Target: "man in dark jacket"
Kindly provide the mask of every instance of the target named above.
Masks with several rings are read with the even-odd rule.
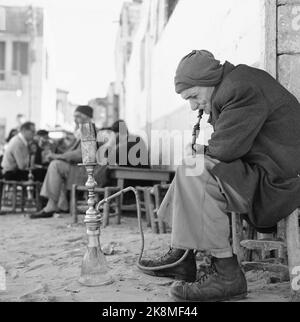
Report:
[[[290,215],[300,204],[300,105],[296,98],[268,74],[264,71],[244,65],[235,66],[227,62],[222,65],[210,52],[203,50],[193,52],[183,58],[178,67],[175,79],[176,92],[189,101],[193,110],[203,110],[210,115],[210,121],[214,129],[209,145],[204,149],[198,146],[199,154],[202,151],[202,171],[194,176],[187,176],[186,167],[179,167],[175,178],[159,212],[160,216],[172,223],[172,248],[167,255],[157,260],[144,261],[144,266],[155,267],[177,262],[184,253],[188,254],[181,264],[159,270],[144,272],[159,276],[167,276],[189,281],[196,280],[196,267],[193,249],[210,251],[212,255],[213,273],[204,275],[201,280],[193,283],[177,282],[171,288],[170,295],[176,300],[199,301],[218,301],[244,297],[247,293],[247,285],[245,277],[229,244],[229,220],[226,214],[231,211],[247,215],[247,219],[256,229],[261,230],[272,228],[282,219]]]

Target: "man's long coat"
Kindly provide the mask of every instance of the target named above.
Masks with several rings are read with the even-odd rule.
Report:
[[[224,73],[222,81],[213,94],[211,120],[215,130],[209,143],[206,154],[221,161],[213,170],[213,174],[236,190],[247,201],[249,209],[248,214],[251,223],[257,228],[269,228],[275,226],[277,222],[291,214],[300,204],[300,105],[296,98],[267,73],[261,70],[244,65],[234,66],[226,61],[224,68]],[[229,198],[229,210],[236,211],[232,205]]]

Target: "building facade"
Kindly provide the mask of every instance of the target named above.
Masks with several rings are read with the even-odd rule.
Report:
[[[135,35],[138,28],[141,17],[142,4],[142,0],[136,0],[131,2],[125,2],[121,10],[119,21],[119,27],[116,39],[115,52],[115,66],[116,70],[115,85],[115,91],[119,98],[120,106],[125,106],[126,93],[125,82],[127,71],[128,64],[132,53]],[[125,109],[122,109],[120,115],[121,118],[125,118]]]
[[[47,43],[47,19],[46,14],[43,8],[28,6],[2,6],[0,1],[0,104],[1,118],[0,123],[5,124],[6,134],[12,128],[16,126],[15,121],[17,114],[23,114],[27,120],[35,122],[38,128],[43,127],[49,127],[55,124],[55,103],[56,91],[51,68],[52,64],[51,55],[51,50]]]
[[[70,103],[68,97],[69,92],[65,90],[61,89],[56,89],[56,108],[55,127],[57,128],[61,128],[65,130],[73,132],[74,128],[74,117],[73,117],[75,109],[77,105]]]
[[[115,83],[113,81],[109,86],[106,97],[102,98],[96,98],[89,101],[88,103],[94,110],[94,121],[97,128],[110,127],[113,123],[119,119],[119,97],[116,93],[115,87]]]

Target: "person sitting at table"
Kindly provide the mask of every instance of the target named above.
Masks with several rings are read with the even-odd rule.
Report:
[[[34,139],[34,140],[36,144],[35,163],[38,166],[46,168],[50,164],[50,160],[49,156],[53,151],[53,145],[50,140],[49,136],[49,132],[46,130],[38,130]]]
[[[113,186],[117,186],[117,181],[110,178],[109,166],[113,166],[115,165],[123,167],[146,168],[150,168],[149,161],[149,155],[147,147],[143,139],[139,136],[130,134],[127,126],[124,120],[118,120],[109,128],[105,128],[98,134],[98,138],[100,147],[97,154],[97,163],[101,166],[95,169],[95,179],[100,187]],[[136,183],[140,185],[140,182]]]
[[[27,122],[21,125],[20,132],[12,138],[8,144],[4,154],[2,162],[3,174],[3,179],[10,181],[27,181],[29,172],[30,162],[30,152],[29,145],[33,140],[35,133],[35,124],[31,122]],[[45,173],[39,169],[33,168],[33,176],[36,181],[43,181],[44,179]]]
[[[66,192],[66,186],[68,179],[71,175],[70,173],[72,168],[78,169],[76,165],[82,161],[81,146],[79,128],[81,123],[91,122],[93,117],[93,109],[89,106],[78,106],[74,113],[75,130],[74,134],[76,139],[73,145],[68,150],[61,154],[51,153],[49,156],[51,162],[48,168],[46,176],[41,189],[41,196],[48,199],[47,205],[39,212],[30,215],[30,219],[46,218],[50,218],[57,212],[67,212],[69,207]]]

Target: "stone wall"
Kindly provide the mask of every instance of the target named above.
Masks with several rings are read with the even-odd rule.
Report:
[[[300,0],[278,0],[278,19],[277,44],[278,66],[278,77],[279,81],[295,95],[300,101]]]

